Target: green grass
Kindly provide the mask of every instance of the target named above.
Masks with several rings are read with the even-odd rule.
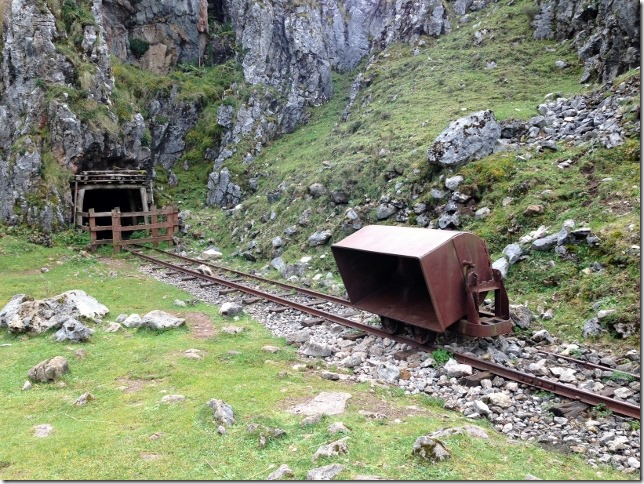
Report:
[[[453,458],[438,464],[424,463],[410,454],[415,437],[441,428],[459,426],[473,422],[441,408],[440,402],[428,396],[406,396],[398,389],[370,389],[366,384],[348,385],[321,379],[312,371],[320,366],[313,362],[305,372],[290,368],[297,360],[295,349],[274,338],[260,325],[245,317],[233,322],[246,330],[238,335],[227,335],[219,330],[232,322],[217,315],[217,308],[201,303],[185,308],[174,307],[174,299],[193,299],[190,295],[139,274],[126,257],[83,256],[64,247],[73,240],[59,237],[51,250],[31,244],[21,237],[7,234],[0,238],[0,307],[14,294],[22,291],[39,298],[81,288],[111,309],[107,321],[122,312],[142,314],[153,309],[165,310],[187,318],[188,327],[160,333],[148,330],[126,330],[108,334],[99,327],[87,344],[55,343],[50,334],[31,337],[0,332],[0,350],[5,363],[0,381],[0,397],[3,402],[3,424],[0,428],[0,478],[14,480],[100,479],[107,480],[190,480],[263,479],[283,462],[293,468],[296,479],[304,479],[309,468],[337,461],[347,467],[339,477],[348,480],[359,474],[372,474],[395,480],[469,479],[474,471],[479,479],[523,479],[528,472],[544,479],[625,479],[629,476],[607,468],[589,469],[580,457],[550,452],[527,443],[510,444],[484,421],[474,422],[489,431],[490,440],[478,440],[458,435],[444,440]],[[345,414],[336,418],[328,417],[309,427],[301,427],[299,417],[285,412],[290,405],[312,398],[321,391],[350,391],[352,395]],[[31,390],[20,391],[30,367],[43,359],[58,355],[67,357],[71,370],[56,384],[35,384]],[[349,455],[312,462],[311,457],[318,447],[340,437],[328,434],[328,424],[341,419],[349,428]],[[220,437],[206,403],[212,398],[222,399],[234,408],[237,422]],[[192,328],[194,313],[201,313],[215,327],[215,336],[197,340]],[[249,432],[246,427],[251,423],[287,431],[283,438],[269,438],[266,447],[259,447],[259,431]],[[49,438],[33,438],[33,427],[47,422],[56,429]],[[205,351],[205,359],[198,361],[182,358],[182,352],[192,347]],[[181,393],[187,400],[179,405],[160,404],[162,396]],[[358,412],[365,409],[389,413],[387,420],[370,420]],[[81,407],[73,405],[77,397],[90,391],[96,399]],[[260,350],[265,344],[279,345],[283,350],[273,355]],[[421,415],[408,410],[409,404],[422,409]],[[75,355],[80,347],[87,353],[83,359]],[[39,273],[42,266],[50,267],[50,272]]]

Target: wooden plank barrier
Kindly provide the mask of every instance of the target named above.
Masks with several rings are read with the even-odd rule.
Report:
[[[153,205],[150,210],[137,212],[121,212],[119,207],[114,208],[111,212],[96,212],[90,208],[88,214],[89,222],[90,244],[93,251],[99,245],[112,244],[115,253],[120,253],[122,246],[148,242],[152,242],[156,248],[161,241],[168,241],[172,246],[174,235],[178,229],[178,209],[173,206],[168,206],[158,209]],[[130,239],[123,238],[122,233],[144,230],[148,236],[151,231],[151,237]],[[121,220],[129,218],[142,217],[145,223],[130,225],[123,225]],[[111,225],[98,225],[96,218],[111,217]],[[111,231],[111,238],[98,239],[97,232]]]

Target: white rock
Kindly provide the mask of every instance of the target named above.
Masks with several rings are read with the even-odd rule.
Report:
[[[140,327],[142,323],[142,319],[139,314],[134,313],[130,315],[123,321],[123,325],[128,328],[138,328]]]
[[[485,399],[491,404],[503,408],[508,408],[513,405],[513,401],[510,395],[504,392],[498,392],[496,393],[492,393],[485,396]]]
[[[170,395],[166,395],[161,399],[161,403],[171,404],[184,402],[187,398],[183,395],[177,394],[172,394]]]
[[[207,260],[216,260],[220,259],[223,255],[221,252],[211,248],[206,250],[202,252],[201,257],[202,259]]]
[[[221,305],[219,312],[221,315],[232,316],[236,315],[242,312],[243,309],[241,305],[233,302],[226,302]]]
[[[443,368],[449,377],[454,377],[458,378],[460,377],[472,375],[472,367],[468,365],[460,364],[454,359],[450,358]]]
[[[141,325],[156,330],[163,330],[176,328],[185,324],[185,318],[179,318],[171,314],[158,310],[154,310],[147,313],[142,319]]]

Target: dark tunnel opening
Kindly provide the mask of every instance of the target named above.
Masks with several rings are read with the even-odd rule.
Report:
[[[84,197],[82,211],[87,213],[91,208],[96,212],[110,212],[115,208],[119,208],[121,212],[139,212],[143,210],[143,203],[141,197],[140,189],[113,189],[86,189]],[[96,224],[100,226],[107,226],[111,225],[111,216],[96,217]],[[129,226],[139,223],[136,217],[127,217],[121,219],[121,224]],[[112,235],[111,231],[97,231],[97,239],[110,239]],[[132,232],[123,232],[122,237],[127,239]]]

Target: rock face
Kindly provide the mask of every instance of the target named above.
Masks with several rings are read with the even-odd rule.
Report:
[[[151,70],[162,71],[175,62],[197,60],[205,42],[202,38],[207,28],[207,0],[194,0],[176,3],[108,1],[94,0],[79,7],[88,18],[84,20],[65,20],[58,1],[49,4],[31,0],[12,0],[4,2],[4,19],[0,42],[0,220],[11,225],[26,223],[48,232],[62,228],[71,220],[72,201],[66,175],[81,171],[119,168],[151,170],[156,161],[169,170],[183,152],[185,135],[195,125],[200,107],[196,102],[178,101],[175,92],[159,95],[147,109],[155,121],[148,126],[141,113],[135,113],[128,119],[120,119],[113,97],[114,83],[109,50],[124,60],[132,60],[130,40],[137,39],[147,42],[151,47],[140,62]],[[56,46],[63,43],[68,47],[71,34],[80,37],[74,40],[73,55]],[[145,141],[146,128],[150,129],[152,140],[150,148]],[[65,174],[44,179],[44,172]],[[101,113],[99,117],[87,116],[88,112]]]
[[[573,45],[577,48],[579,56],[587,67],[580,82],[585,82],[597,78],[604,83],[612,81],[616,76],[639,65],[640,53],[640,3],[629,0],[600,0],[596,2],[579,2],[571,0],[547,0],[539,2],[540,11],[533,19],[534,37],[538,39],[555,39],[561,41],[573,38]]]
[[[123,60],[138,61],[142,67],[158,73],[166,73],[169,67],[178,63],[197,62],[203,57],[206,44],[206,34],[208,30],[208,0],[186,0],[179,2],[160,2],[152,0],[134,0],[130,1],[99,1],[107,38],[107,44],[111,53]],[[141,54],[133,39],[147,43],[147,50]]]
[[[251,163],[266,144],[281,134],[289,133],[308,119],[307,108],[327,102],[332,94],[331,72],[353,70],[365,58],[395,42],[415,42],[421,35],[438,36],[452,30],[444,0],[365,0],[305,2],[238,0],[186,0],[179,2],[159,2],[151,0],[95,0],[74,3],[83,12],[71,20],[62,3],[33,0],[4,0],[0,48],[0,222],[10,224],[26,223],[48,232],[64,227],[71,218],[72,201],[66,175],[88,169],[143,169],[152,174],[158,164],[167,172],[169,183],[176,180],[175,165],[186,149],[185,135],[196,126],[204,102],[186,100],[174,89],[163,90],[140,113],[126,114],[117,108],[122,99],[116,94],[111,56],[161,74],[178,63],[222,62],[236,54],[247,83],[258,87],[246,98],[247,86],[232,85],[229,91],[247,100],[237,108],[223,104],[217,113],[217,123],[223,133],[219,147],[207,151],[205,158],[214,163],[208,182],[207,206],[233,207],[243,199],[246,185],[235,178],[223,163],[236,154],[241,141],[245,140],[244,163]],[[573,39],[582,60],[587,63],[586,79],[597,75],[605,81],[639,63],[639,4],[630,0],[600,0],[583,4],[569,0],[543,0],[533,23],[536,38]],[[455,0],[452,8],[458,16],[487,6],[488,0]],[[232,26],[234,36],[209,33],[209,21]],[[371,81],[367,70],[357,75],[352,99]],[[384,204],[380,216],[404,221],[402,210]],[[458,216],[452,214],[441,223],[444,227],[458,227]],[[485,154],[466,153],[465,158],[450,163],[460,164]],[[348,203],[346,194],[334,194],[334,203]],[[348,226],[355,231],[362,223],[354,219]],[[487,147],[473,148],[476,142],[468,144],[477,153],[486,151]],[[43,172],[65,175],[43,179]],[[428,223],[424,214],[418,214],[423,226]]]
[[[333,69],[345,71],[355,68],[364,57],[395,42],[415,41],[420,35],[438,36],[451,30],[446,10],[441,0],[402,0],[391,2],[386,0],[339,2],[328,0],[313,3],[242,0],[225,0],[225,10],[234,27],[237,45],[244,53],[242,64],[246,81],[254,85],[262,84],[274,88],[281,98],[255,94],[233,115],[228,109],[221,112],[217,122],[226,129],[208,184],[207,204],[227,207],[239,201],[239,186],[221,174],[222,163],[233,155],[242,137],[252,138],[256,145],[250,152],[251,157],[257,155],[268,141],[284,133],[289,133],[308,119],[307,107],[320,105],[328,101],[332,94],[331,74]]]

